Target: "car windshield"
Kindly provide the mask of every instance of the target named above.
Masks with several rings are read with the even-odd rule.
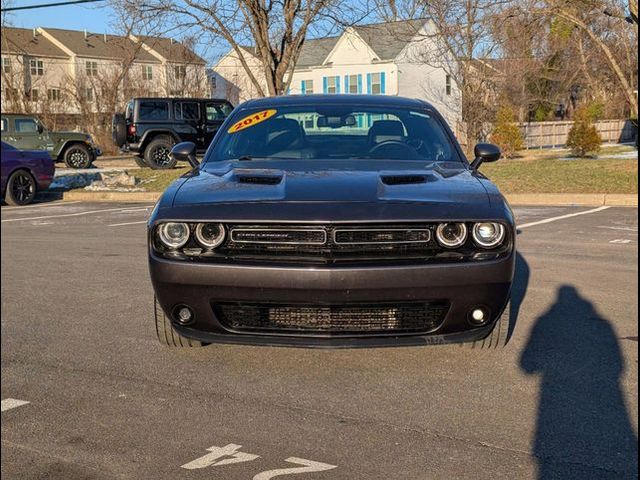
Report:
[[[207,157],[207,161],[267,159],[300,159],[304,160],[327,159],[363,159],[449,161],[461,161],[459,154],[439,119],[427,110],[415,110],[402,108],[325,105],[310,106],[306,105],[254,110],[243,110],[236,113]]]

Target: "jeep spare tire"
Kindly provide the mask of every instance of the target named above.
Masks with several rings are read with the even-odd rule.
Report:
[[[114,143],[117,147],[121,147],[125,145],[127,140],[127,129],[125,115],[118,113],[113,116],[112,121],[112,135]]]
[[[175,143],[171,137],[165,136],[159,136],[152,140],[145,148],[144,157],[146,164],[153,169],[169,169],[175,167],[177,161],[170,154],[172,148]]]

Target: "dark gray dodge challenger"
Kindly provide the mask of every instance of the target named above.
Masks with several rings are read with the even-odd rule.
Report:
[[[176,144],[171,154],[192,164],[193,170],[170,185],[157,204],[148,223],[149,268],[155,293],[155,321],[159,341],[170,346],[196,346],[215,342],[322,347],[347,347],[468,342],[486,346],[506,343],[508,306],[515,265],[515,223],[510,207],[494,185],[478,171],[481,163],[499,160],[499,148],[483,143],[475,147],[476,158],[469,164],[447,123],[433,107],[423,101],[381,96],[308,96],[255,99],[236,108],[217,134],[200,165],[196,159],[193,143]]]

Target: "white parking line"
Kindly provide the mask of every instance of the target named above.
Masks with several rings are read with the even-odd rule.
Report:
[[[80,201],[60,201],[62,202],[57,202],[42,204],[34,204],[25,206],[7,207],[3,207],[1,211],[9,211],[18,210],[23,211],[27,209],[36,209],[57,206],[65,206],[80,203]]]
[[[107,226],[111,227],[115,227],[133,225],[144,224],[148,223],[148,220],[143,220],[145,221],[128,222],[122,223],[110,224]]]
[[[46,216],[32,217],[26,217],[7,219],[2,220],[1,223],[21,221],[43,220],[44,219],[60,218],[80,216],[94,214],[106,213],[111,212],[120,212],[124,210],[130,210],[130,208],[114,208],[110,209],[92,210],[86,211],[67,214],[63,214]]]
[[[550,223],[561,220],[583,215],[599,212],[610,208],[612,208],[608,206],[604,206],[585,211],[550,218],[543,220],[532,222],[517,226],[518,229],[522,229],[544,224]]]
[[[29,404],[30,402],[22,400],[8,398],[1,401],[1,412],[22,406],[23,405]]]

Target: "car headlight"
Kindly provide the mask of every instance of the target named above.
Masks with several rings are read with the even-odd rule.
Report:
[[[182,247],[189,241],[190,231],[188,224],[176,222],[168,222],[160,225],[157,230],[157,234],[160,241],[166,248],[175,249]]]
[[[493,248],[501,244],[504,240],[506,231],[504,226],[502,224],[494,222],[484,222],[474,224],[472,235],[475,242],[478,246],[485,248]]]
[[[209,249],[213,249],[219,246],[224,241],[225,235],[225,230],[223,224],[213,223],[199,223],[195,230],[195,237],[198,243],[203,247]]]
[[[456,248],[463,245],[466,241],[467,237],[467,226],[463,223],[443,223],[438,225],[436,232],[436,237],[441,246],[448,248]]]

